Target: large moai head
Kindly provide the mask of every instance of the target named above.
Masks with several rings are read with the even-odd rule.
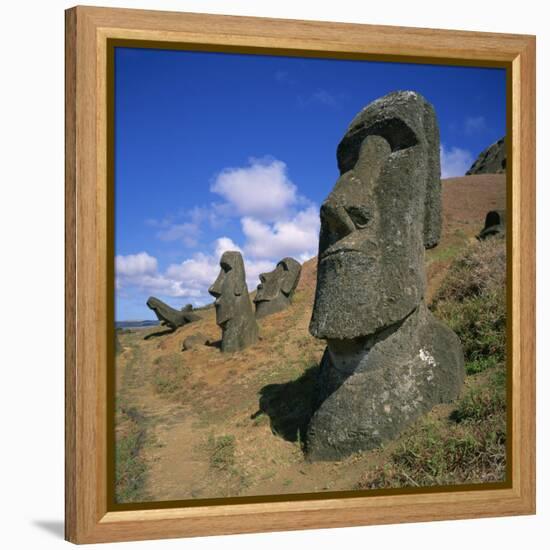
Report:
[[[322,205],[316,295],[310,327],[311,335],[326,339],[352,339],[371,335],[403,319],[419,305],[425,293],[424,249],[435,246],[439,240],[441,223],[439,132],[433,107],[419,94],[406,91],[391,93],[371,103],[354,118],[337,149],[337,157],[340,175],[332,191]]]
[[[235,251],[225,251],[220,260],[220,272],[216,280],[208,291],[215,298],[216,322],[222,329],[222,351],[237,351],[257,341],[257,327],[246,284],[244,264],[241,254]]]
[[[298,284],[301,272],[301,264],[292,258],[286,257],[277,263],[276,268],[272,271],[268,273],[262,273],[259,277],[261,282],[257,287],[257,291],[254,300],[256,307],[256,317],[261,318],[284,309],[290,305],[293,294]]]

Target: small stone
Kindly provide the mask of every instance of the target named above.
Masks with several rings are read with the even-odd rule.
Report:
[[[199,347],[205,345],[209,342],[208,338],[202,333],[196,333],[185,338],[182,343],[182,351],[188,351]]]

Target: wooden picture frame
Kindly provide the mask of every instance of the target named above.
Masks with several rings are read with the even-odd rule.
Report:
[[[66,11],[66,536],[73,543],[85,543],[407,522],[527,514],[535,513],[535,40],[533,36],[210,15],[86,7],[76,7]],[[108,151],[108,119],[113,115],[107,92],[107,72],[111,70],[109,50],[118,39],[156,43],[172,48],[394,61],[505,67],[508,74],[508,212],[509,312],[508,363],[512,381],[509,388],[510,417],[510,482],[498,487],[456,487],[451,491],[428,490],[375,492],[351,498],[338,498],[323,494],[314,499],[275,499],[244,503],[215,503],[199,506],[118,510],[109,505],[109,459],[107,403],[110,397],[106,366],[113,351],[109,320],[113,315],[108,282],[113,280],[113,249],[109,242],[114,214],[107,175],[114,160]]]

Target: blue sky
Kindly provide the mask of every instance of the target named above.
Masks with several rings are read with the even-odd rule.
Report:
[[[179,308],[189,302],[197,305],[211,301],[206,290],[217,275],[219,255],[229,248],[243,251],[250,290],[256,286],[259,272],[271,270],[280,258],[289,255],[302,261],[316,254],[318,231],[318,208],[337,180],[336,147],[355,114],[371,101],[394,90],[413,90],[422,94],[434,105],[440,126],[442,150],[442,177],[463,175],[480,151],[505,134],[505,70],[407,64],[123,48],[115,49],[115,194],[116,320],[150,319],[155,317],[144,303],[152,294]]]

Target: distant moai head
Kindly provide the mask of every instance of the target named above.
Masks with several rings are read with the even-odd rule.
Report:
[[[301,264],[292,258],[286,257],[277,263],[276,267],[273,271],[259,275],[260,280],[254,300],[256,307],[256,317],[260,318],[286,308],[290,303],[293,294],[299,281],[301,270]]]
[[[487,213],[484,227],[477,237],[480,241],[492,236],[505,236],[506,232],[506,210],[492,210]]]
[[[244,263],[241,254],[236,251],[225,251],[220,260],[220,264],[221,270],[216,280],[208,290],[211,295],[216,298],[215,302],[216,316],[216,323],[221,326],[232,319],[241,316],[243,307],[247,310],[251,309],[245,277]]]
[[[371,335],[403,319],[417,307],[425,293],[424,249],[436,246],[440,236],[441,222],[439,131],[433,107],[419,94],[405,91],[391,93],[371,103],[354,118],[337,149],[337,157],[340,175],[332,191],[321,207],[321,223],[316,294],[310,330],[315,337],[329,339],[349,339]]]

